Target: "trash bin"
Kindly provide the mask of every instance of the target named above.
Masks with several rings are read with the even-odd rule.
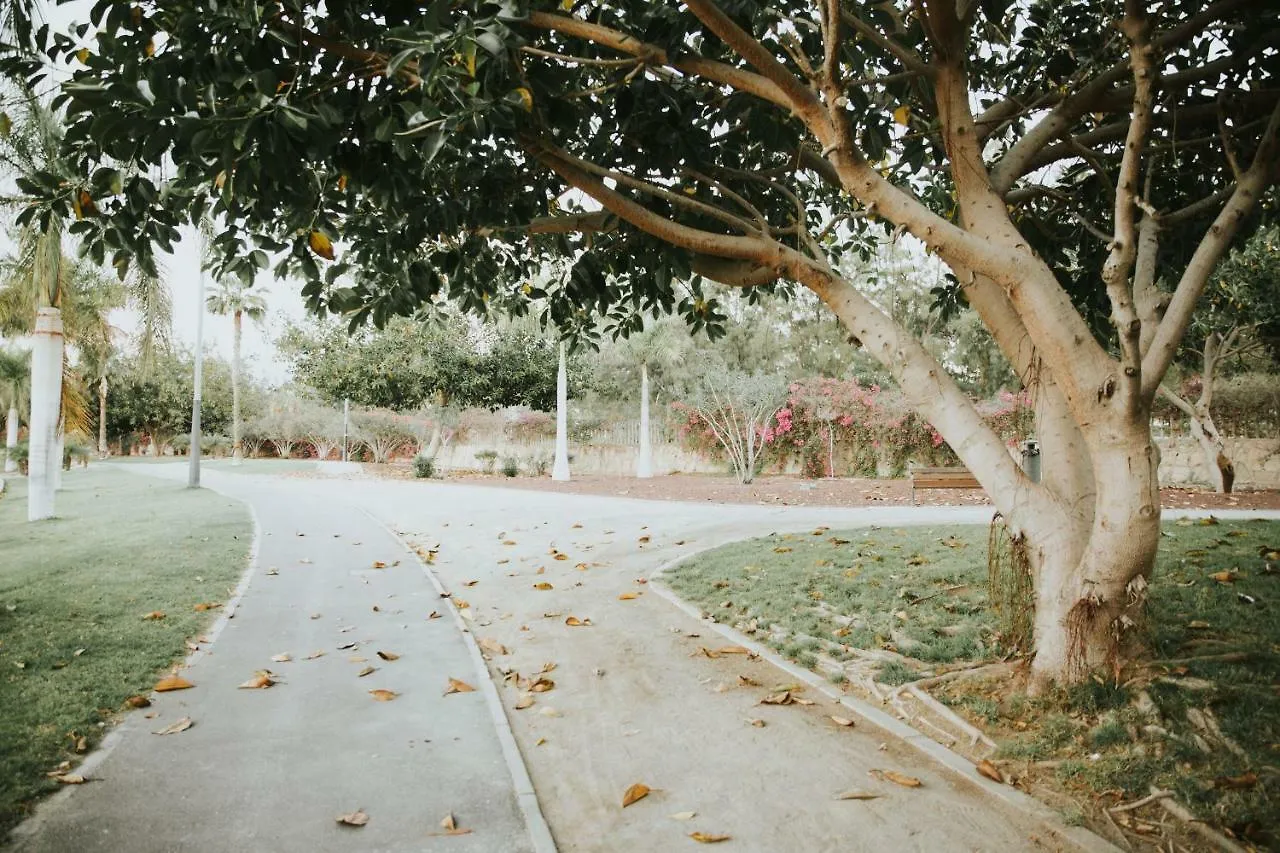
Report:
[[[1041,478],[1040,448],[1037,440],[1028,440],[1021,443],[1021,460],[1023,470],[1033,482],[1039,483]]]

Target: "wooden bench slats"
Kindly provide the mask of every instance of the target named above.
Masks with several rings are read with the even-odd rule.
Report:
[[[980,484],[970,471],[963,467],[955,468],[913,468],[908,471],[912,492],[912,498],[913,504],[915,499],[914,493],[918,489],[977,489],[982,488]]]

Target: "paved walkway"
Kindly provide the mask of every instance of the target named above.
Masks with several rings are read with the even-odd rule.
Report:
[[[533,849],[539,815],[527,821],[501,745],[505,724],[492,719],[482,691],[441,696],[449,676],[483,687],[463,635],[449,618],[427,619],[440,606],[437,591],[374,517],[437,556],[432,570],[466,609],[469,629],[490,648],[502,702],[560,851],[662,851],[697,848],[688,833],[729,834],[726,851],[1008,851],[1065,849],[1037,819],[1005,805],[873,726],[837,727],[828,718],[841,708],[823,699],[811,707],[758,705],[768,687],[794,679],[766,662],[700,656],[698,647],[723,645],[705,626],[636,583],[679,555],[746,536],[815,527],[986,521],[990,508],[817,509],[665,503],[415,482],[270,478],[250,474],[206,472],[206,485],[252,502],[263,528],[260,557],[244,600],[213,649],[186,672],[197,688],[160,697],[155,721],[134,714],[96,775],[107,782],[79,787],[42,817],[29,851],[361,851],[384,850],[516,851]],[[554,687],[525,709],[502,670],[532,677],[546,667]],[[283,675],[286,683],[263,692],[235,688],[264,666]],[[873,769],[918,776],[925,785],[912,791],[873,778]],[[162,738],[148,732],[185,714],[198,722],[189,732]],[[339,828],[332,819],[361,806],[372,816],[363,830]],[[635,781],[654,789],[647,798],[623,810],[621,795]],[[433,838],[450,811],[472,835]],[[832,795],[851,788],[871,789],[880,799],[837,802]],[[144,474],[185,477],[179,466],[138,466]],[[392,703],[375,703],[366,692],[379,687],[402,694]],[[570,615],[592,622],[588,628],[565,625]],[[402,655],[391,663],[377,659],[379,649]],[[295,660],[275,665],[269,657],[284,651]],[[367,664],[379,671],[357,679]]]

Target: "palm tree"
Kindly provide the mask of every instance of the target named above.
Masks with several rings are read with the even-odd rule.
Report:
[[[7,473],[17,470],[18,465],[15,455],[20,423],[20,413],[28,406],[29,388],[29,354],[15,350],[3,349],[0,353],[0,408],[6,409],[6,444],[3,471]]]
[[[653,477],[650,426],[650,369],[656,369],[662,378],[683,360],[682,345],[687,338],[679,336],[671,321],[657,321],[640,333],[626,338],[620,345],[621,354],[631,365],[639,365],[641,384],[639,448],[636,472],[637,478],[649,478]]]
[[[207,297],[206,304],[209,311],[219,315],[231,315],[233,320],[232,395],[232,464],[240,464],[243,458],[241,434],[240,387],[242,329],[242,318],[246,316],[250,319],[259,322],[265,317],[267,305],[262,296],[251,292],[251,286],[239,280],[225,280],[219,282],[215,291]]]

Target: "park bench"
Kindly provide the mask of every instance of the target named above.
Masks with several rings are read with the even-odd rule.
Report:
[[[926,489],[978,489],[983,488],[969,470],[963,467],[914,467],[909,470],[912,504],[916,502],[916,491]]]

